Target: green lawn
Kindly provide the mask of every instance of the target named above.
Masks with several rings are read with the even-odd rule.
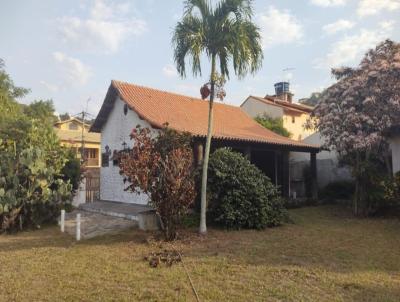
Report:
[[[173,245],[183,253],[185,263],[202,301],[400,301],[400,221],[396,219],[354,219],[346,210],[331,206],[325,206],[290,210],[294,223],[263,231],[234,231],[210,230],[207,238],[199,238],[193,231],[186,234],[187,239]],[[0,236],[0,301],[193,301],[194,297],[182,264],[152,269],[143,259],[144,255],[159,248],[169,248],[169,244],[145,241],[151,234],[135,230],[112,236],[108,236],[75,243],[73,239],[60,233],[55,226],[41,230],[10,236]]]

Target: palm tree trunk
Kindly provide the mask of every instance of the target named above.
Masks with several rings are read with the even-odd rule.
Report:
[[[211,82],[211,91],[209,105],[208,124],[208,128],[206,142],[205,152],[203,161],[202,174],[201,197],[200,225],[200,229],[199,230],[200,234],[207,234],[206,217],[206,212],[207,202],[206,198],[207,192],[207,184],[208,166],[210,150],[212,133],[213,125],[213,103],[214,99],[215,77],[215,70],[216,68],[215,55],[212,55]]]

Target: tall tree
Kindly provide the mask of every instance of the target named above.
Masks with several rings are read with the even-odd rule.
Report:
[[[23,107],[24,111],[24,113],[28,116],[33,119],[37,119],[47,123],[53,124],[57,121],[57,117],[55,116],[55,112],[54,105],[52,100],[45,100],[47,101],[40,100],[38,101],[36,100],[30,104]]]
[[[383,155],[387,149],[384,132],[390,127],[400,123],[400,44],[387,40],[368,52],[364,57],[359,66],[355,68],[339,68],[332,71],[337,80],[335,84],[325,90],[318,105],[314,110],[313,114],[315,118],[309,121],[308,126],[318,129],[322,136],[326,138],[326,147],[336,150],[343,156],[350,158],[356,183],[356,190],[354,200],[354,214],[359,215],[368,214],[368,194],[370,187],[370,179],[368,171],[373,159]],[[370,173],[372,178],[377,173]]]
[[[35,102],[30,105],[19,104],[15,99],[25,95],[30,90],[15,86],[10,76],[6,72],[0,59],[0,232],[14,230],[32,226],[38,226],[45,222],[52,221],[58,214],[60,208],[71,195],[72,187],[66,174],[62,175],[65,165],[69,159],[67,150],[62,147],[53,129],[52,119],[53,115],[53,106],[51,102]]]
[[[202,173],[200,233],[204,235],[207,231],[206,224],[206,198],[208,165],[213,125],[213,102],[218,93],[215,86],[219,78],[218,73],[224,78],[229,78],[229,62],[232,61],[234,72],[239,78],[243,78],[249,72],[253,74],[261,67],[263,57],[260,32],[258,27],[252,21],[253,12],[251,0],[222,0],[213,6],[209,0],[186,0],[185,5],[185,11],[182,19],[176,26],[172,40],[174,49],[174,58],[178,72],[182,77],[186,77],[186,59],[190,60],[192,67],[192,74],[196,76],[201,75],[201,59],[204,53],[211,62],[209,111],[208,118],[208,127]]]
[[[30,90],[25,88],[15,86],[13,81],[9,75],[4,69],[5,65],[3,60],[1,58],[0,61],[0,96],[3,97],[8,97],[9,99],[13,99],[22,97],[29,93]]]

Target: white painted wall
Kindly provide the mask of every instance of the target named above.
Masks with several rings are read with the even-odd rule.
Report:
[[[265,113],[269,116],[273,118],[282,118],[284,113],[283,108],[276,106],[263,103],[251,97],[249,97],[241,106],[242,109],[249,115],[254,118]]]
[[[392,152],[392,156],[393,172],[394,174],[400,171],[400,136],[395,137],[390,139],[390,145]]]
[[[123,148],[122,143],[125,141],[131,148],[133,144],[129,136],[132,130],[138,125],[151,128],[151,126],[145,121],[139,118],[139,117],[133,110],[128,110],[127,115],[124,115],[124,102],[118,98],[115,102],[113,108],[110,113],[106,123],[103,126],[101,133],[101,153],[105,152],[105,147],[109,146],[112,154],[114,150],[120,150]],[[124,191],[126,186],[123,182],[123,178],[119,173],[119,166],[114,166],[110,156],[109,167],[101,167],[100,174],[100,199],[103,200],[113,201],[129,203],[146,204],[148,203],[148,196],[144,194],[137,194]]]
[[[312,134],[301,141],[307,144],[317,145],[321,145],[325,142],[323,138],[321,136],[319,132],[315,132],[317,133]],[[333,151],[322,151],[317,154],[317,160],[322,160],[331,159],[337,161],[337,153]],[[310,157],[309,153],[297,152],[291,152],[291,159],[295,161],[301,161],[308,160],[311,158]]]
[[[350,180],[352,179],[351,170],[347,167],[339,166],[337,152],[333,151],[322,151],[317,154],[317,176],[318,187],[321,188],[325,187],[329,183],[337,181]],[[303,169],[310,164],[310,153],[294,152],[290,152],[291,180],[296,183],[300,196],[300,192],[304,192],[304,184]],[[301,141],[309,144],[320,145],[324,144],[324,140],[320,135],[318,131]]]

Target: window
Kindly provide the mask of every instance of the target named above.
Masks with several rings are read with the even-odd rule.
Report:
[[[128,109],[128,105],[126,104],[124,104],[124,109],[123,107],[124,115],[127,115]]]
[[[292,116],[292,123],[295,123],[295,116]]]
[[[109,167],[109,155],[106,153],[102,153],[101,160],[102,167]]]
[[[90,159],[97,158],[97,149],[91,148],[89,149],[85,149],[85,157],[88,158],[92,158]]]
[[[78,125],[74,122],[70,123],[68,126],[70,131],[71,130],[78,130]]]

